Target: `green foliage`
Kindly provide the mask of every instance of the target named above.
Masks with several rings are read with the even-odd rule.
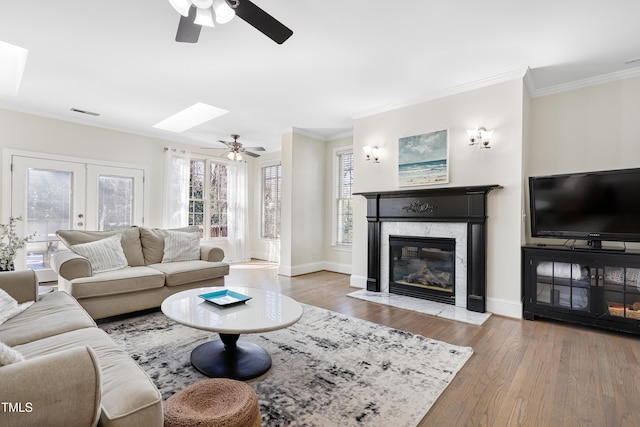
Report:
[[[0,224],[0,270],[13,270],[15,257],[16,257],[17,251],[25,247],[27,243],[35,234],[24,238],[20,237],[16,234],[15,225],[16,221],[23,220],[19,216],[18,218],[10,217],[9,224]]]

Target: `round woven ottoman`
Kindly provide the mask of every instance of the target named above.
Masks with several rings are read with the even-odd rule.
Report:
[[[164,427],[260,427],[261,419],[257,396],[254,390],[248,385],[240,381],[229,379],[214,378],[201,381],[191,385],[168,398],[164,406]]]

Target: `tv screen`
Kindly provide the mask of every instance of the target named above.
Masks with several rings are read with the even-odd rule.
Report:
[[[613,241],[640,241],[640,169],[626,169],[620,170],[592,172],[534,177],[529,177],[531,224],[532,237],[544,237],[591,240],[597,242],[604,240]]]

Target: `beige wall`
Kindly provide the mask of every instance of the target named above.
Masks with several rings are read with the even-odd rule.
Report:
[[[492,191],[488,197],[488,217],[487,309],[492,312],[516,317],[520,317],[520,265],[522,182],[523,86],[522,79],[503,83],[359,119],[354,122],[354,150],[356,154],[355,192],[384,191],[398,190],[397,177],[398,138],[444,129],[449,129],[450,182],[444,186],[466,186],[499,184],[505,188]],[[367,270],[367,237],[366,208],[363,197],[355,205],[355,231],[353,253],[352,285],[364,288]],[[485,151],[468,145],[466,130],[477,126],[495,129],[493,147]],[[361,154],[363,145],[378,145],[382,150],[380,163],[365,162]]]
[[[537,175],[607,169],[638,167],[640,163],[640,140],[638,132],[638,120],[640,112],[640,76],[611,83],[588,87],[568,92],[536,98],[532,100],[531,147],[526,160],[531,174]]]
[[[324,142],[310,137],[293,132],[283,135],[282,162],[283,188],[281,236],[281,255],[279,272],[284,275],[291,276],[322,270],[322,244],[323,240],[324,188],[325,181],[324,170]]]

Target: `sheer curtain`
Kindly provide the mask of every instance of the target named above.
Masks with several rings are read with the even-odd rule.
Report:
[[[248,170],[246,162],[242,161],[238,161],[229,163],[228,170],[228,247],[226,259],[230,262],[246,261],[250,259],[249,251],[248,216]]]
[[[188,221],[189,186],[190,172],[190,152],[186,150],[182,150],[169,147],[165,147],[165,169],[164,202],[163,228],[174,228],[188,226]]]

